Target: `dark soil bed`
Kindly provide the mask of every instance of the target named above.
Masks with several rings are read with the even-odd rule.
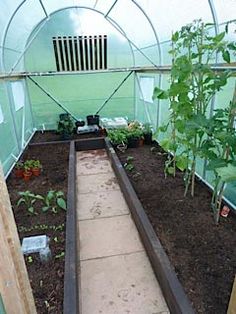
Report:
[[[24,205],[16,206],[19,197],[18,192],[29,190],[35,194],[46,195],[49,190],[63,191],[66,199],[67,189],[68,167],[69,144],[53,144],[55,145],[33,146],[28,148],[24,153],[22,157],[24,161],[28,159],[40,159],[43,168],[40,177],[34,177],[28,182],[24,182],[23,179],[16,178],[13,171],[7,179],[7,184],[13,208],[20,239],[30,236],[46,234],[50,239],[49,245],[52,253],[52,257],[50,261],[46,263],[41,262],[37,253],[25,257],[26,264],[36,304],[37,313],[63,313],[64,262],[65,244],[65,232],[66,212],[60,209],[56,215],[51,211],[44,213],[41,211],[42,203],[38,202],[35,203],[35,210],[36,214],[29,213]]]
[[[31,141],[31,143],[36,143],[49,142],[58,141],[62,141],[62,138],[60,134],[59,135],[56,131],[50,130],[52,131],[45,131],[43,132],[37,131],[34,135]],[[71,139],[69,140],[74,140],[86,138],[96,137],[101,136],[101,131],[100,133],[96,133],[78,134],[72,134]]]
[[[211,192],[200,182],[196,182],[196,192],[194,198],[188,196],[184,198],[184,189],[182,177],[182,173],[178,172],[176,178],[170,176],[165,179],[163,169],[164,169],[165,155],[159,147],[155,152],[151,152],[150,147],[146,145],[138,148],[129,149],[124,153],[117,152],[122,163],[126,162],[128,156],[133,156],[133,161],[134,169],[127,172],[129,178],[170,260],[179,279],[183,286],[197,313],[214,314],[226,314],[235,273],[236,259],[236,253],[235,249],[236,245],[236,222],[235,215],[231,213],[227,218],[221,218],[218,226],[215,225],[212,213],[210,209]]]

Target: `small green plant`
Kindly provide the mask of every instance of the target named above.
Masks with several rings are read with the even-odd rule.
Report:
[[[41,162],[38,160],[34,160],[30,161],[32,162],[32,168],[42,168]]]
[[[128,141],[130,139],[141,139],[143,135],[143,131],[141,129],[137,128],[138,129],[129,129],[128,134],[127,132],[127,137]]]
[[[66,115],[58,122],[57,131],[60,134],[64,137],[69,137],[73,134],[74,130],[74,124],[71,115],[67,114],[69,115]]]
[[[22,161],[18,161],[15,166],[16,169],[23,169],[24,167],[24,163]]]
[[[144,123],[142,127],[143,133],[144,134],[148,134],[152,133],[152,127],[150,123]]]
[[[134,168],[134,166],[132,162],[134,158],[132,156],[128,156],[126,159],[126,163],[124,164],[124,168],[128,171],[132,171]]]
[[[29,257],[28,255],[26,259],[29,264],[32,264],[33,262],[33,258],[30,254]]]
[[[114,146],[116,146],[120,144],[127,144],[127,136],[128,130],[125,128],[121,128],[119,129],[109,130],[108,133],[108,137],[111,142]]]
[[[42,207],[42,211],[45,212],[49,211],[50,210],[55,214],[59,212],[59,208],[60,209],[66,210],[66,203],[64,199],[64,193],[61,191],[50,190],[45,197],[42,197],[42,200],[45,206]]]
[[[33,166],[34,160],[26,160],[24,163],[24,169],[31,169]]]
[[[42,198],[42,196],[40,195],[36,195],[31,192],[27,190],[27,191],[17,193],[22,197],[18,200],[17,205],[18,206],[19,206],[23,203],[24,203],[26,208],[27,208],[28,212],[32,214],[36,214],[34,207],[34,202],[35,204],[36,200],[41,200]]]
[[[60,254],[55,255],[55,259],[59,259],[64,257],[65,256],[65,252],[63,251],[59,253]]]

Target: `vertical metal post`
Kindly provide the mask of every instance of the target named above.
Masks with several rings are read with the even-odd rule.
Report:
[[[137,74],[135,70],[134,75],[134,104],[133,102],[134,106],[133,110],[134,120],[136,120],[137,112],[137,99],[136,95],[137,97],[136,92],[137,92],[136,89],[137,91],[136,86],[136,78]]]

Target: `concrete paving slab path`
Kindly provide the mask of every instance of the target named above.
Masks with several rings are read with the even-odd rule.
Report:
[[[140,252],[99,259],[95,259],[81,262],[81,276],[82,306],[82,314],[109,313],[151,314],[156,313],[168,313],[166,305],[159,287],[148,260],[145,252]]]
[[[109,193],[105,192],[97,192],[92,194],[94,195],[90,197],[86,194],[80,194],[79,201],[78,199],[79,205],[79,209],[78,216],[80,221],[82,220],[98,218],[113,217],[118,215],[122,215],[129,214],[129,210],[125,201],[122,194],[121,194],[120,190],[109,191]]]
[[[81,302],[82,314],[165,314],[169,312],[158,283],[154,274],[134,223],[132,219],[127,205],[122,194],[105,150],[95,150],[91,151],[77,152],[77,206],[79,230],[80,265],[81,283],[80,281],[81,293],[80,298]]]
[[[81,221],[79,222],[80,238],[80,256],[81,260],[109,256],[117,255],[140,251],[143,251],[143,247],[140,240],[137,230],[129,214],[115,217],[91,220]]]

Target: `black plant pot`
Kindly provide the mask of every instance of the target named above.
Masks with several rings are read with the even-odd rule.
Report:
[[[128,147],[131,148],[135,148],[139,147],[140,141],[140,139],[138,138],[131,138],[129,139],[128,140]]]
[[[95,125],[99,126],[99,120],[100,116],[98,115],[88,115],[87,118],[87,124],[90,125]]]
[[[152,133],[148,133],[144,134],[144,144],[151,145],[152,143]]]
[[[75,122],[76,127],[83,127],[85,125],[85,121],[81,120],[79,120]]]

